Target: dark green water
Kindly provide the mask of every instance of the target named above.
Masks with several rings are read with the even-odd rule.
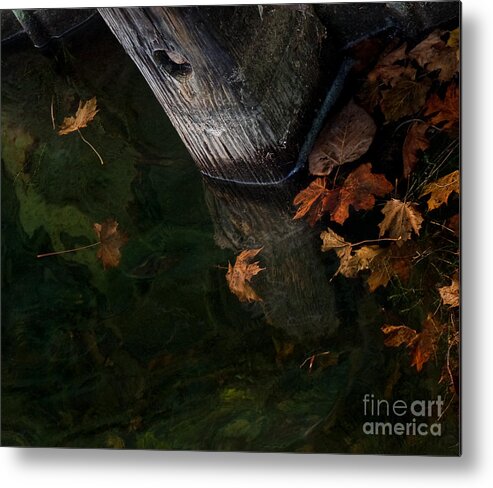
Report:
[[[2,64],[2,441],[3,445],[321,452],[420,453],[454,454],[457,449],[456,429],[450,428],[440,439],[364,436],[361,397],[369,392],[381,397],[395,364],[378,337],[378,305],[359,288],[336,281],[328,285],[332,263],[318,256],[326,288],[321,299],[312,282],[302,282],[281,272],[258,284],[262,297],[280,296],[267,299],[264,307],[258,304],[244,306],[228,291],[224,268],[239,249],[219,247],[218,227],[226,237],[245,196],[222,200],[201,178],[182,143],[135,67],[108,32],[99,27],[77,41],[65,43],[54,58],[30,48],[3,53]],[[113,216],[129,236],[120,267],[104,271],[94,249],[37,260],[36,254],[95,243],[92,224]],[[57,124],[76,108],[78,100],[97,97],[100,114],[82,133],[101,153],[105,166],[75,133],[60,138],[53,129],[50,112],[53,99]],[[317,335],[293,334],[297,327],[296,310],[305,308],[308,295],[312,314],[321,316]],[[399,393],[407,398],[431,395],[427,382],[408,376]],[[340,357],[336,365],[318,360],[311,372],[300,364],[311,354],[329,350]],[[291,279],[300,287],[293,296],[281,297],[284,286]],[[308,269],[316,264],[296,263],[297,252],[292,253],[290,269]],[[270,255],[267,248],[266,258],[269,268],[290,249]],[[280,209],[272,202],[272,210],[292,217],[290,204]],[[248,247],[250,233],[255,236],[255,227],[236,240]],[[269,210],[269,196],[263,195],[260,207]],[[248,224],[256,227],[255,215]],[[337,334],[331,326],[339,322]]]

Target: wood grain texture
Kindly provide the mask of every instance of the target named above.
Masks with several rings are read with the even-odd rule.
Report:
[[[193,7],[103,8],[98,11],[142,73],[202,172],[216,177],[246,181],[271,182],[285,175],[294,164],[307,129],[319,84],[319,51],[325,29],[315,16],[287,8],[265,8],[261,18],[257,6],[247,7]]]

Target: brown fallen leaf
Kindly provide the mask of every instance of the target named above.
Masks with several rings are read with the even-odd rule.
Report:
[[[457,61],[461,60],[460,59],[460,30],[461,29],[457,28],[449,32],[449,38],[447,42],[447,46],[448,46],[455,50],[456,54]]]
[[[396,326],[394,325],[384,325],[381,329],[386,336],[384,341],[384,345],[388,347],[398,347],[404,345],[408,347],[413,345],[416,340],[418,334],[417,334],[416,330],[403,325]]]
[[[416,122],[411,125],[404,141],[403,148],[403,174],[404,178],[408,178],[416,166],[419,159],[419,155],[420,151],[425,151],[429,145],[429,141],[426,135],[426,133],[429,127],[426,123],[420,122]]]
[[[444,305],[447,305],[453,308],[459,307],[460,303],[459,294],[459,286],[458,271],[451,277],[452,283],[448,286],[444,286],[439,288],[438,290]]]
[[[334,275],[341,274],[346,277],[354,278],[359,271],[369,269],[371,261],[380,253],[384,250],[378,246],[364,246],[354,251],[353,244],[347,242],[330,228],[320,234],[322,240],[322,244],[321,248],[322,252],[326,252],[334,250],[339,258],[340,264],[338,269]]]
[[[253,289],[250,284],[251,279],[260,272],[266,268],[259,267],[259,261],[251,262],[260,252],[262,248],[252,249],[242,251],[237,257],[234,266],[228,263],[228,270],[226,275],[226,279],[231,292],[237,296],[241,302],[247,302],[262,301],[262,300]]]
[[[59,135],[65,135],[85,127],[92,121],[99,110],[97,107],[97,101],[96,97],[94,97],[84,102],[80,101],[75,117],[71,116],[64,118],[62,123],[58,132]]]
[[[368,74],[367,78],[370,83],[376,82],[378,81],[390,86],[394,86],[399,79],[403,77],[406,77],[414,80],[416,71],[413,67],[403,64],[407,57],[406,55],[407,43],[404,43],[398,48],[388,54],[381,57],[374,68]]]
[[[375,204],[375,196],[383,197],[393,189],[392,185],[382,174],[375,174],[371,172],[372,167],[371,163],[367,163],[361,165],[348,175],[342,186],[334,190],[329,190],[331,198],[328,208],[331,215],[331,219],[339,224],[343,224],[349,216],[349,207],[352,206],[356,211],[361,210],[369,210],[373,208]]]
[[[380,105],[382,111],[385,117],[386,121],[391,122],[396,121],[404,117],[412,115],[420,111],[425,105],[426,97],[431,85],[431,80],[427,78],[417,81],[409,78],[403,77],[390,89],[382,92],[382,99]]]
[[[415,366],[419,373],[422,369],[424,364],[435,354],[437,343],[445,329],[433,316],[429,313],[423,324],[421,332],[418,332],[404,325],[399,326],[385,325],[381,328],[382,332],[387,336],[383,344],[389,347],[397,347],[404,345],[410,350],[411,360],[411,366]]]
[[[460,190],[460,179],[459,170],[457,170],[425,186],[419,198],[429,194],[430,196],[427,202],[428,210],[433,210],[447,203],[450,194],[454,192],[459,194]]]
[[[444,326],[439,323],[430,312],[425,320],[423,324],[422,331],[419,333],[411,354],[412,358],[411,366],[415,366],[419,373],[422,369],[424,364],[435,354],[437,342],[444,331]]]
[[[412,257],[415,253],[415,249],[409,240],[402,246],[399,246],[395,243],[384,249],[372,261],[369,267],[371,273],[367,280],[368,289],[372,293],[381,286],[386,287],[392,279],[396,278],[405,283],[409,278],[411,270]]]
[[[93,229],[97,235],[98,241],[94,243],[70,249],[38,254],[36,258],[43,258],[51,256],[56,256],[68,253],[74,253],[91,248],[98,247],[97,258],[101,260],[104,268],[115,267],[119,265],[121,256],[120,249],[127,241],[129,238],[118,230],[118,222],[110,217],[103,224],[93,223]]]
[[[341,274],[346,277],[351,278],[356,277],[357,273],[371,268],[372,262],[385,250],[373,244],[372,246],[364,246],[353,252],[351,247],[347,247],[336,251],[337,254],[340,260],[340,264],[338,269],[335,274]]]
[[[332,250],[332,249],[337,250],[341,249],[345,247],[351,247],[351,244],[347,242],[340,236],[331,229],[327,228],[328,229],[320,234],[320,238],[322,239],[322,246],[321,248],[322,252],[326,252]]]
[[[396,246],[402,246],[404,242],[410,239],[413,231],[418,236],[423,220],[423,218],[417,209],[415,204],[408,202],[403,202],[396,199],[392,199],[387,202],[382,211],[385,217],[383,221],[379,224],[380,232],[379,236],[382,237],[387,231],[390,238],[398,239]]]
[[[457,49],[450,46],[441,38],[445,35],[445,31],[436,30],[409,52],[409,56],[417,61],[420,66],[431,72],[439,70],[438,79],[441,81],[448,81],[457,73],[459,66],[457,54]]]
[[[428,99],[424,115],[430,118],[431,125],[441,126],[445,130],[457,129],[459,121],[460,99],[459,101],[460,94],[458,85],[453,82],[447,89],[444,100],[436,93],[434,94]]]
[[[459,214],[456,214],[449,218],[447,222],[447,224],[448,228],[453,231],[456,236],[460,236],[460,218]]]
[[[320,134],[309,157],[309,170],[312,175],[329,175],[333,168],[356,160],[368,151],[376,132],[376,124],[368,113],[351,100],[340,112],[330,119]]]
[[[326,178],[318,178],[311,182],[309,186],[298,193],[292,203],[298,207],[297,211],[293,219],[299,219],[305,217],[309,224],[313,227],[315,224],[326,212],[331,203],[331,194],[326,187]]]
[[[101,224],[96,223],[92,226],[99,240],[100,245],[97,254],[97,258],[100,259],[105,269],[118,266],[120,262],[121,256],[120,248],[128,241],[128,237],[118,230],[118,222],[113,219],[108,219]]]

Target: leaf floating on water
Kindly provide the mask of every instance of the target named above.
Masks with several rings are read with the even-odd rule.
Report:
[[[247,302],[262,301],[262,300],[253,289],[250,284],[251,279],[260,272],[266,268],[259,267],[259,261],[251,262],[259,253],[263,249],[261,248],[242,251],[237,257],[234,265],[228,264],[228,270],[226,275],[226,279],[231,292],[237,296],[241,302]]]
[[[449,195],[454,192],[459,194],[460,190],[459,171],[457,170],[443,177],[436,181],[426,185],[419,198],[429,194],[430,196],[427,202],[429,211],[435,209],[448,202]]]
[[[97,252],[97,258],[100,259],[105,269],[112,267],[119,267],[121,256],[120,248],[128,241],[128,237],[118,230],[118,222],[113,219],[108,219],[101,224],[96,223],[92,226],[99,240],[100,246]]]
[[[94,97],[84,102],[80,101],[75,117],[71,116],[64,118],[62,123],[58,132],[59,135],[65,135],[85,127],[92,121],[99,110],[97,107],[97,101],[96,97]]]
[[[429,146],[429,141],[426,135],[426,133],[429,127],[426,123],[418,122],[412,124],[405,138],[403,146],[403,172],[404,178],[408,178],[416,166],[419,159],[419,151],[425,151]]]
[[[407,240],[411,238],[412,231],[418,236],[423,220],[423,218],[416,208],[415,204],[408,202],[403,202],[396,199],[392,199],[387,202],[382,211],[385,217],[383,221],[379,224],[380,232],[379,236],[382,237],[387,231],[390,238],[399,239],[396,243],[399,247]]]
[[[368,113],[351,100],[338,114],[329,121],[319,136],[309,157],[309,169],[311,174],[321,176],[330,174],[333,168],[356,160],[367,152],[372,142],[376,132],[376,124]]]

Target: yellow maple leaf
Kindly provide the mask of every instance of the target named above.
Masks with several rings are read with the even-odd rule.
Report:
[[[458,195],[460,192],[460,188],[459,171],[457,170],[433,182],[426,185],[419,198],[429,194],[430,196],[427,203],[429,211],[435,209],[446,203],[451,193],[456,192]]]
[[[237,257],[234,265],[228,264],[228,270],[226,275],[226,279],[231,292],[237,296],[241,302],[247,302],[262,301],[262,298],[258,296],[250,284],[251,278],[266,268],[261,268],[258,261],[252,263],[251,260],[263,249],[261,248],[242,251]]]
[[[397,245],[402,246],[403,242],[410,239],[413,231],[418,235],[423,221],[423,218],[416,208],[415,204],[408,202],[403,202],[396,199],[392,199],[387,202],[382,211],[385,217],[383,221],[379,224],[380,232],[379,236],[382,237],[387,231],[390,238],[398,239]]]
[[[84,102],[80,101],[75,117],[71,116],[64,118],[57,135],[65,135],[78,130],[88,125],[88,123],[92,121],[99,110],[97,107],[97,101],[96,97],[94,97]]]

